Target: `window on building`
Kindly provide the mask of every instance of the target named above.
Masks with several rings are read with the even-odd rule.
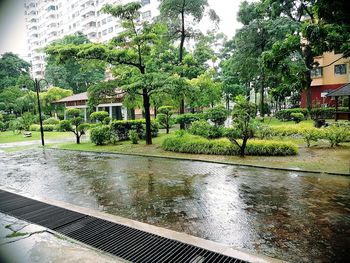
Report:
[[[113,21],[112,20],[112,16],[110,16],[107,18],[107,22]]]
[[[335,65],[334,68],[334,73],[337,75],[342,75],[346,74],[346,64],[338,64],[340,65]]]
[[[141,15],[142,19],[145,19],[151,17],[151,11],[145,11],[147,12],[143,12]]]
[[[321,68],[315,68],[311,70],[311,77],[314,78],[321,77],[323,74],[323,69]]]
[[[106,24],[106,19],[103,19],[102,22],[102,24]]]
[[[150,0],[141,0],[141,4],[144,5],[150,4]]]
[[[113,31],[113,27],[111,27],[108,29],[108,33],[112,33]]]
[[[107,30],[103,30],[102,34],[105,35],[107,34]]]

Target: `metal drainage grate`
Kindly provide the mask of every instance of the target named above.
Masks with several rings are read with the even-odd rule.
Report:
[[[244,261],[194,246],[129,227],[59,207],[51,205],[25,197],[5,191],[0,190],[0,211],[15,217],[40,225],[58,232],[76,240],[117,256],[131,262],[140,262],[144,263],[153,262],[182,262],[195,263],[214,262],[227,263],[231,262],[240,263],[244,263]]]

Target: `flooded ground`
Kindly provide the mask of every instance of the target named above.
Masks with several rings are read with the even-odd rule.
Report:
[[[103,154],[85,153],[51,150],[35,150],[0,155],[0,184],[25,191],[29,193],[94,209],[182,232],[270,256],[294,262],[342,262],[350,256],[350,178],[346,177],[279,171],[197,162]]]

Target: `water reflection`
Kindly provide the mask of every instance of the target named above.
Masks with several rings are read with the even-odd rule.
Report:
[[[256,252],[295,262],[332,262],[341,261],[349,256],[350,238],[350,178],[343,177],[264,170],[198,162],[182,161],[149,158],[46,150],[46,153],[41,151],[6,154],[1,156],[0,184],[8,185],[30,193],[68,202],[168,228],[238,247],[250,249]]]

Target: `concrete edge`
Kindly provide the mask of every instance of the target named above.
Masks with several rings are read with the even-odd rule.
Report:
[[[232,248],[226,245],[218,243],[213,241],[207,240],[186,234],[163,228],[121,217],[105,213],[88,208],[81,207],[64,202],[41,197],[34,195],[30,195],[22,191],[6,186],[0,185],[0,189],[6,191],[21,195],[32,199],[50,204],[95,217],[131,227],[167,238],[203,248],[212,251],[253,263],[282,263],[287,261],[276,259],[261,255],[256,254],[244,249]]]
[[[246,167],[259,168],[275,170],[295,172],[311,173],[318,174],[324,174],[342,176],[350,176],[350,173],[342,173],[322,171],[308,170],[296,169],[290,168],[274,167],[258,165],[250,164],[244,164],[225,161],[206,160],[199,158],[191,158],[171,156],[154,155],[150,154],[133,153],[129,153],[104,151],[85,150],[71,149],[58,148],[52,147],[47,147],[47,149],[66,151],[83,152],[93,153],[106,154],[124,155],[133,156],[147,157],[158,158],[169,159],[189,161],[196,161],[208,163],[212,163],[228,165],[241,166]]]

